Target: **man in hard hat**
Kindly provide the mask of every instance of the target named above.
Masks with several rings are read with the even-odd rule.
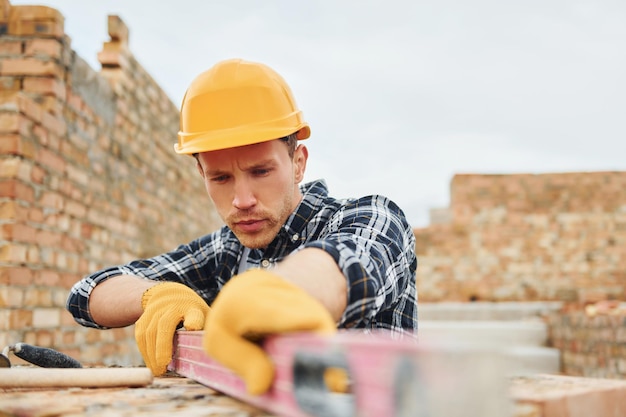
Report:
[[[280,75],[265,65],[241,60],[227,60],[219,63],[197,77],[188,88],[181,107],[181,123],[175,152],[193,156],[208,193],[225,225],[221,229],[161,255],[102,270],[84,278],[72,288],[66,306],[79,324],[99,328],[123,327],[134,323],[137,343],[147,366],[157,375],[162,375],[171,359],[173,334],[181,322],[187,330],[204,330],[203,343],[206,352],[241,375],[251,393],[263,393],[272,382],[272,363],[249,337],[296,331],[331,333],[338,328],[370,330],[386,329],[395,337],[414,336],[417,328],[416,261],[414,235],[401,210],[389,199],[379,196],[340,200],[329,197],[324,180],[301,185],[308,157],[307,147],[298,142],[309,138],[310,130],[295,102],[289,87]]]

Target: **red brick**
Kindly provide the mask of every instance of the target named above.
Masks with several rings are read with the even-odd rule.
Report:
[[[23,306],[23,288],[15,287],[6,287],[0,286],[0,308],[17,308]]]
[[[53,307],[52,296],[50,290],[46,288],[39,287],[31,288],[31,289],[25,293],[24,298],[25,305],[32,307]]]
[[[0,309],[0,341],[7,338],[7,331],[10,330],[9,327],[10,310],[8,309]],[[2,345],[5,346],[7,345]]]
[[[54,333],[48,330],[38,330],[40,329],[36,330],[36,344],[37,346],[46,347],[52,347],[53,345],[54,337]]]
[[[82,147],[73,146],[69,141],[66,141],[61,144],[61,152],[69,162],[70,160],[72,164],[68,166],[68,176],[70,180],[75,181],[82,185],[83,185],[89,182],[89,175],[85,169],[90,163],[88,154],[85,151],[84,146]]]
[[[0,56],[4,56],[19,55],[22,53],[22,41],[14,40],[16,41],[6,40],[2,40],[0,43]]]
[[[34,240],[39,246],[48,247],[58,247],[63,238],[62,234],[53,231],[45,230],[38,230],[34,232]]]
[[[0,76],[0,91],[16,93],[21,89],[21,81],[19,77],[7,76]]]
[[[32,120],[36,123],[41,123],[42,111],[41,105],[35,101],[31,98],[21,93],[16,96],[16,100],[19,107],[20,112],[24,114],[28,118]]]
[[[21,36],[47,36],[59,38],[63,37],[64,33],[64,23],[62,17],[59,19],[38,19],[32,20],[23,18],[18,15],[16,19],[9,20],[8,29],[8,33],[12,35]],[[14,6],[14,8],[18,7],[22,8],[27,7],[43,7],[41,6]]]
[[[52,77],[25,77],[23,81],[24,91],[46,95],[51,95],[62,100],[65,99],[66,93],[66,86],[60,79]]]
[[[17,113],[8,113],[0,113],[0,131],[3,133],[20,133],[20,115]]]
[[[63,273],[62,275],[61,273],[59,285],[63,288],[69,289],[70,288],[83,277],[77,274],[69,273]],[[78,269],[85,275],[89,273],[93,272],[93,270],[87,270],[83,268]]]
[[[6,224],[2,225],[2,235],[3,239],[12,242],[36,243],[36,230],[32,227],[27,225],[16,223],[11,224]]]
[[[63,345],[70,346],[75,344],[75,340],[76,340],[74,331],[66,331],[62,332],[61,338],[58,344]],[[69,354],[67,350],[65,350],[65,354]]]
[[[103,75],[107,75],[110,71],[111,68],[119,67],[120,68],[129,68],[129,61],[127,55],[124,50],[120,47],[118,43],[114,42],[109,42],[104,44],[104,49],[97,54],[98,60],[103,67],[109,68],[109,71],[103,71]],[[113,73],[110,75],[119,76],[120,74]]]
[[[76,201],[68,200],[70,201],[66,201],[65,208],[65,212],[76,218],[83,218],[85,217],[87,212],[87,208],[82,204]]]
[[[30,221],[35,222],[39,224],[42,224],[44,220],[44,216],[43,211],[41,208],[37,207],[31,207],[28,209],[27,216],[27,220]]]
[[[67,125],[65,121],[61,115],[55,115],[45,111],[42,115],[42,123],[43,127],[50,131],[54,135],[62,137],[66,134],[67,130]]]
[[[58,272],[49,270],[42,270],[38,271],[33,282],[37,285],[41,285],[45,287],[52,287],[58,285],[60,280],[60,276]]]
[[[60,117],[64,117],[64,113],[65,103],[62,101],[66,94],[66,88],[62,92],[58,92],[62,95],[61,97],[53,95],[45,95],[41,97],[40,102],[41,107],[43,112],[48,113],[58,118]]]
[[[100,349],[102,357],[103,358],[110,357],[118,353],[118,349],[117,345],[115,345],[108,343],[110,344],[104,344]]]
[[[131,329],[127,328],[118,328],[109,330],[113,335],[113,340],[118,341],[122,341],[130,336],[132,336]]]
[[[62,46],[61,42],[56,39],[45,39],[30,39],[25,42],[25,50],[24,52],[26,56],[39,56],[43,55],[53,59],[57,60],[61,58]]]
[[[60,324],[60,310],[57,308],[34,308],[32,312],[32,323],[33,327],[40,329],[49,328],[57,328]]]
[[[4,284],[20,286],[28,286],[32,284],[33,280],[33,273],[30,268],[22,267],[8,266],[6,267],[0,268],[0,284]]]
[[[66,101],[68,106],[78,113],[82,113],[84,109],[85,105],[83,99],[80,95],[76,94],[72,94],[70,93],[67,97]]]
[[[83,253],[86,248],[85,242],[81,239],[75,238],[71,238],[67,236],[62,236],[62,242],[60,248],[69,253],[74,254],[79,253]]]
[[[94,227],[92,224],[88,223],[82,223],[81,226],[81,237],[86,239],[90,239],[91,238],[93,233]],[[0,214],[2,213],[1,206],[0,207]],[[1,215],[0,218],[2,217]]]
[[[45,176],[45,172],[41,167],[37,166],[33,166],[31,172],[31,176],[30,178],[33,183],[38,184],[43,184]]]
[[[12,20],[42,22],[57,22],[64,23],[64,16],[57,10],[51,7],[36,5],[14,5],[11,10],[12,12],[10,16]]]
[[[30,327],[32,324],[32,310],[16,309],[12,309],[14,310],[10,310],[9,317],[9,329],[22,329],[26,327]]]
[[[64,159],[56,153],[42,147],[37,154],[37,160],[41,165],[57,174],[63,174],[65,171],[65,167],[66,163]]]
[[[59,66],[59,65],[51,61],[44,61],[37,59],[25,57],[27,58],[7,58],[3,59],[2,66],[0,66],[0,75],[10,75],[15,76],[19,75],[38,76],[45,76],[62,77],[64,71]]]
[[[0,134],[0,154],[11,155],[15,155],[32,156],[34,153],[34,148],[31,141],[26,140],[18,135],[16,134]]]
[[[21,160],[17,158],[8,158],[4,159],[0,159],[0,178],[8,179],[11,178],[17,178],[19,174],[20,168]]]
[[[52,209],[55,211],[59,211],[63,209],[64,203],[64,199],[60,194],[56,192],[49,191],[43,193],[40,197],[38,203],[42,206],[48,209]]]
[[[17,217],[17,205],[15,201],[5,201],[0,203],[0,220],[15,220]]]
[[[73,328],[72,332],[74,335],[78,331],[82,330],[82,328],[76,323],[74,319],[69,312],[65,311],[64,310],[61,314],[61,325],[62,327],[66,327],[70,326]]]
[[[0,197],[6,197],[24,201],[27,202],[33,202],[34,198],[34,191],[32,187],[17,180],[12,179],[10,180],[0,181]]]
[[[88,344],[93,344],[97,343],[101,341],[102,334],[101,331],[95,330],[90,328],[85,336],[85,342]]]

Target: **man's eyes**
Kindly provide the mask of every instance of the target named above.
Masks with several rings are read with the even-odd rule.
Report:
[[[221,175],[219,176],[211,177],[210,179],[212,182],[221,183],[225,182],[228,178],[228,176],[226,175]]]
[[[257,168],[259,169],[255,169],[252,171],[253,175],[258,176],[263,176],[269,174],[271,171],[271,169],[267,168]]]
[[[257,168],[250,171],[253,176],[257,177],[261,177],[269,175],[272,171],[272,168]],[[230,175],[218,175],[216,176],[210,177],[210,181],[212,182],[219,183],[224,183],[228,181],[231,177]]]

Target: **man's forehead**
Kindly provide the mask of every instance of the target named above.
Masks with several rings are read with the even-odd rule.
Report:
[[[286,146],[278,140],[271,141],[220,150],[205,152],[198,154],[198,158],[203,164],[207,168],[231,165],[233,163],[249,165],[255,165],[273,161],[283,156],[282,152],[288,155]]]

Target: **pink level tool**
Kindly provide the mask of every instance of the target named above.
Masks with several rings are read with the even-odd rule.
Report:
[[[384,332],[369,335],[360,332],[342,331],[331,337],[323,337],[308,333],[267,337],[262,346],[275,363],[275,378],[269,391],[260,397],[247,394],[244,382],[236,375],[206,355],[202,348],[202,332],[178,331],[174,343],[175,351],[169,369],[209,387],[280,416],[290,417],[504,417],[512,415],[507,379],[510,375],[509,361],[501,350],[477,341],[473,344],[447,343],[430,344],[393,340]],[[324,381],[327,370],[338,370],[348,379],[348,389],[336,390]]]
[[[415,408],[419,395],[416,389],[420,379],[416,357],[421,350],[414,341],[395,341],[383,335],[375,336],[358,333],[342,332],[329,338],[306,333],[266,338],[263,346],[275,364],[275,379],[268,393],[260,396],[247,394],[244,382],[236,375],[206,355],[202,348],[202,332],[178,331],[175,340],[175,353],[169,369],[209,387],[278,415],[292,417],[331,416],[420,416]],[[329,368],[338,368],[348,375],[350,383],[348,392],[333,392],[324,381],[324,373]]]

